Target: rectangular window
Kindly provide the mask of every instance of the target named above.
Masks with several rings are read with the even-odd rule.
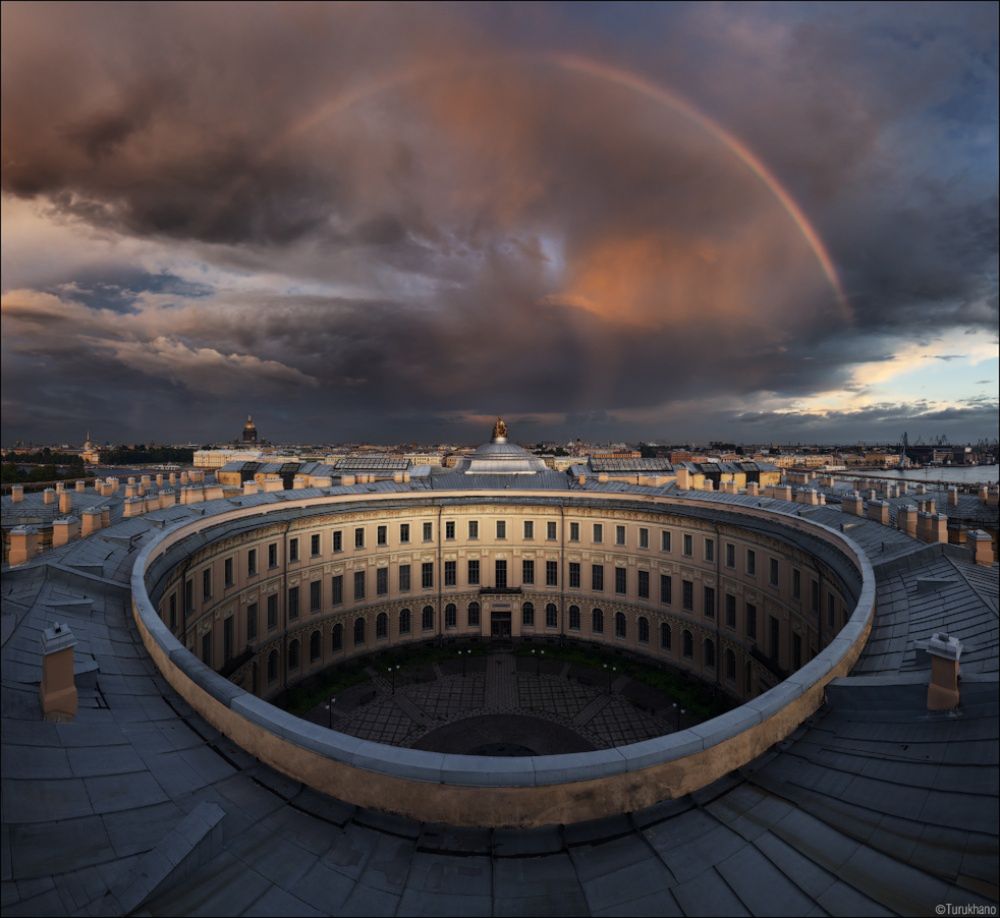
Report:
[[[399,590],[402,592],[410,591],[411,587],[411,566],[408,564],[401,564],[399,567]]]
[[[287,601],[287,608],[289,620],[297,618],[299,613],[299,586],[288,588]]]
[[[476,627],[480,626],[480,608],[478,603],[473,602],[469,604],[467,612],[468,620],[468,625]]]
[[[714,540],[706,537],[705,542],[705,562],[714,562],[715,546]]]
[[[456,537],[455,521],[445,521],[445,536],[446,540],[454,540]]]
[[[769,616],[770,635],[769,654],[776,662],[779,658],[780,652],[780,622],[775,616]]]
[[[234,639],[234,623],[232,615],[224,619],[223,629],[224,663],[232,659],[233,655]]]
[[[444,586],[457,586],[457,562],[453,560],[444,562]]]
[[[293,538],[289,540],[288,552],[289,562],[297,562],[299,559],[299,542],[298,538]]]
[[[209,600],[212,594],[212,573],[211,568],[206,568],[203,572],[202,576],[203,582],[203,602]]]
[[[507,588],[507,562],[504,560],[497,560],[495,563],[495,587],[502,590]]]
[[[202,636],[202,650],[201,657],[203,662],[208,666],[212,666],[212,634],[210,630]]]
[[[433,524],[430,522],[424,522],[422,528],[422,537],[424,542],[429,542],[433,540]]]
[[[246,632],[248,642],[256,639],[257,635],[258,604],[254,603],[247,606],[246,615]]]
[[[331,580],[331,605],[338,605],[343,603],[343,575],[334,575]]]
[[[736,627],[736,597],[731,594],[726,594],[725,599],[725,619],[726,626],[735,629]]]
[[[682,580],[682,605],[684,610],[689,611],[693,611],[693,582],[686,580]]]
[[[468,536],[469,540],[478,540],[479,534],[479,528],[478,521],[474,520],[470,520],[468,524]]]
[[[312,558],[321,555],[321,539],[320,534],[312,534],[310,538],[310,550]]]
[[[771,586],[777,587],[779,584],[779,560],[771,558],[769,564],[769,581]]]
[[[811,609],[813,613],[819,613],[820,609],[820,592],[818,580],[811,580]]]
[[[193,598],[194,594],[193,580],[188,578],[185,582],[185,605],[184,607],[186,611],[192,611],[194,608],[194,602]]]
[[[622,525],[616,525],[616,545],[623,546],[626,544],[626,527]]]
[[[745,628],[747,637],[756,639],[757,631],[757,627],[756,606],[750,603],[746,603],[745,612]]]
[[[546,563],[546,586],[558,586],[558,562],[554,560],[548,560]]]
[[[580,527],[578,522],[570,522],[570,542],[580,542]]]
[[[593,542],[598,544],[603,542],[603,524],[599,523],[595,523],[593,526]]]
[[[522,583],[526,585],[533,585],[535,572],[533,560],[526,559],[522,561]]]
[[[277,627],[278,607],[278,597],[275,592],[267,597],[267,626],[269,631],[273,630]]]
[[[365,598],[365,588],[366,584],[365,571],[356,571],[354,574],[354,599],[357,601]]]
[[[801,599],[801,572],[797,569],[793,569],[792,574],[792,591],[794,599]]]
[[[726,543],[725,563],[728,568],[735,568],[735,545],[731,543]]]
[[[404,523],[400,525],[400,531],[399,540],[401,544],[408,544],[410,541],[410,524]]]
[[[755,576],[756,572],[756,554],[754,550],[748,549],[746,556],[746,572],[748,576]]]
[[[715,618],[715,589],[712,587],[705,586],[703,591],[704,607],[703,612],[706,618]]]
[[[310,582],[310,612],[314,613],[319,611],[321,607],[321,580],[315,580]]]
[[[534,536],[534,528],[533,521],[529,520],[523,521],[523,536],[524,540],[533,540]]]
[[[274,568],[278,566],[278,557],[277,544],[273,543],[268,546],[268,568]]]
[[[648,528],[639,528],[639,549],[649,549],[649,532]]]
[[[670,575],[662,574],[660,576],[660,599],[661,603],[672,604],[672,578]]]
[[[376,591],[377,595],[382,596],[387,595],[389,591],[389,570],[387,567],[377,568],[376,575]]]
[[[387,529],[387,525],[378,525],[377,527],[376,534],[377,546],[387,546],[388,542]]]
[[[641,598],[649,598],[650,592],[650,578],[649,571],[639,570],[638,573],[638,596]]]
[[[343,551],[343,544],[342,531],[338,530],[332,532],[332,549],[335,553]]]
[[[546,536],[547,540],[554,541],[557,539],[557,529],[556,522],[550,520],[546,525]]]
[[[496,540],[506,540],[506,523],[502,520],[498,520],[496,523]]]
[[[615,590],[617,594],[623,595],[627,593],[627,568],[617,567],[615,569]]]
[[[691,534],[683,534],[683,556],[693,556],[693,538]]]
[[[799,634],[793,632],[792,642],[793,669],[798,670],[802,664],[802,647],[801,638]]]
[[[424,562],[421,566],[421,578],[422,588],[427,589],[432,588],[434,584],[434,567],[433,562]]]
[[[226,588],[233,586],[234,581],[233,578],[233,558],[227,558],[224,562],[224,582]]]
[[[574,562],[569,562],[568,568],[569,586],[570,588],[579,589],[581,586],[581,567],[580,563]]]
[[[480,585],[480,560],[468,560],[468,574],[467,578],[470,585]]]
[[[172,631],[176,629],[177,619],[177,593],[171,593],[169,600],[169,626]]]
[[[248,564],[248,575],[252,576],[257,574],[257,549],[250,549],[247,556]]]
[[[604,587],[604,570],[603,565],[594,564],[592,567],[592,590],[597,591],[603,591]]]
[[[828,626],[832,628],[835,626],[835,597],[833,593],[828,593]]]
[[[356,550],[364,547],[365,543],[365,531],[363,527],[356,527],[354,533],[354,542]]]
[[[664,552],[671,552],[671,532],[664,529],[661,533],[661,550]]]

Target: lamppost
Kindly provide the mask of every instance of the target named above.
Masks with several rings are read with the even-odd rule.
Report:
[[[675,718],[675,730],[680,731],[681,720],[682,716],[686,714],[686,709],[679,707],[675,701],[672,706],[674,710]]]
[[[328,726],[331,730],[333,726],[333,711],[336,700],[336,696],[331,696],[330,700],[326,704],[325,706],[328,712]]]
[[[387,671],[390,673],[391,679],[391,691],[394,696],[395,690],[395,686],[396,672],[400,669],[400,665],[396,664],[395,666],[391,665],[387,667]]]
[[[468,655],[471,654],[471,649],[465,650],[459,649],[457,652],[462,662],[462,673],[463,679],[466,675],[466,660]]]
[[[611,696],[612,690],[613,675],[617,670],[616,666],[605,663],[603,666],[607,673],[608,679],[607,694]]]

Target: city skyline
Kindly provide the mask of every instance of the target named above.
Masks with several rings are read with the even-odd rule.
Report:
[[[953,443],[997,436],[997,26],[994,6],[672,5],[658,6],[252,5],[122,5],[6,5],[3,9],[3,441],[61,442],[90,427],[102,441],[218,441],[250,410],[273,442],[476,442],[498,412],[513,422],[520,442],[564,439],[843,443],[946,435]]]

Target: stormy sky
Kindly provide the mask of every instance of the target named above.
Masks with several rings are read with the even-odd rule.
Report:
[[[953,442],[996,436],[998,412],[997,12],[994,3],[902,4],[127,4],[9,2],[2,6],[2,441],[101,441],[207,441],[233,438],[251,411],[263,436],[278,442],[481,442],[498,412],[509,419],[514,439],[842,441],[948,436]]]

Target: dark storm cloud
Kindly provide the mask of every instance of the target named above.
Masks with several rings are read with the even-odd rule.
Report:
[[[175,437],[195,424],[189,405],[211,417],[238,396],[280,419],[284,437],[367,435],[391,440],[417,418],[454,433],[467,417],[513,411],[538,428],[640,433],[659,405],[680,429],[732,414],[682,407],[739,397],[796,398],[836,389],[864,393],[852,368],[889,361],[901,340],[929,340],[952,327],[993,330],[996,325],[996,169],[983,167],[984,152],[995,157],[996,25],[974,5],[893,8],[617,7],[613,26],[590,7],[441,5],[11,4],[3,6],[3,191],[38,204],[53,222],[87,229],[120,250],[122,239],[146,252],[133,274],[99,262],[37,288],[5,294],[5,377],[17,392],[38,372],[43,396],[58,395],[68,417],[99,419],[115,389],[147,400]],[[733,154],[679,113],[585,74],[570,75],[534,53],[556,47],[595,56],[676,88],[751,146],[799,199],[841,271],[854,316],[846,321],[805,240],[771,194]],[[845,413],[836,423],[893,424],[901,417],[884,409]],[[750,413],[739,423],[787,425],[789,414]],[[924,419],[980,423],[970,407]],[[34,422],[15,404],[4,431]],[[165,267],[147,253],[177,252]]]

